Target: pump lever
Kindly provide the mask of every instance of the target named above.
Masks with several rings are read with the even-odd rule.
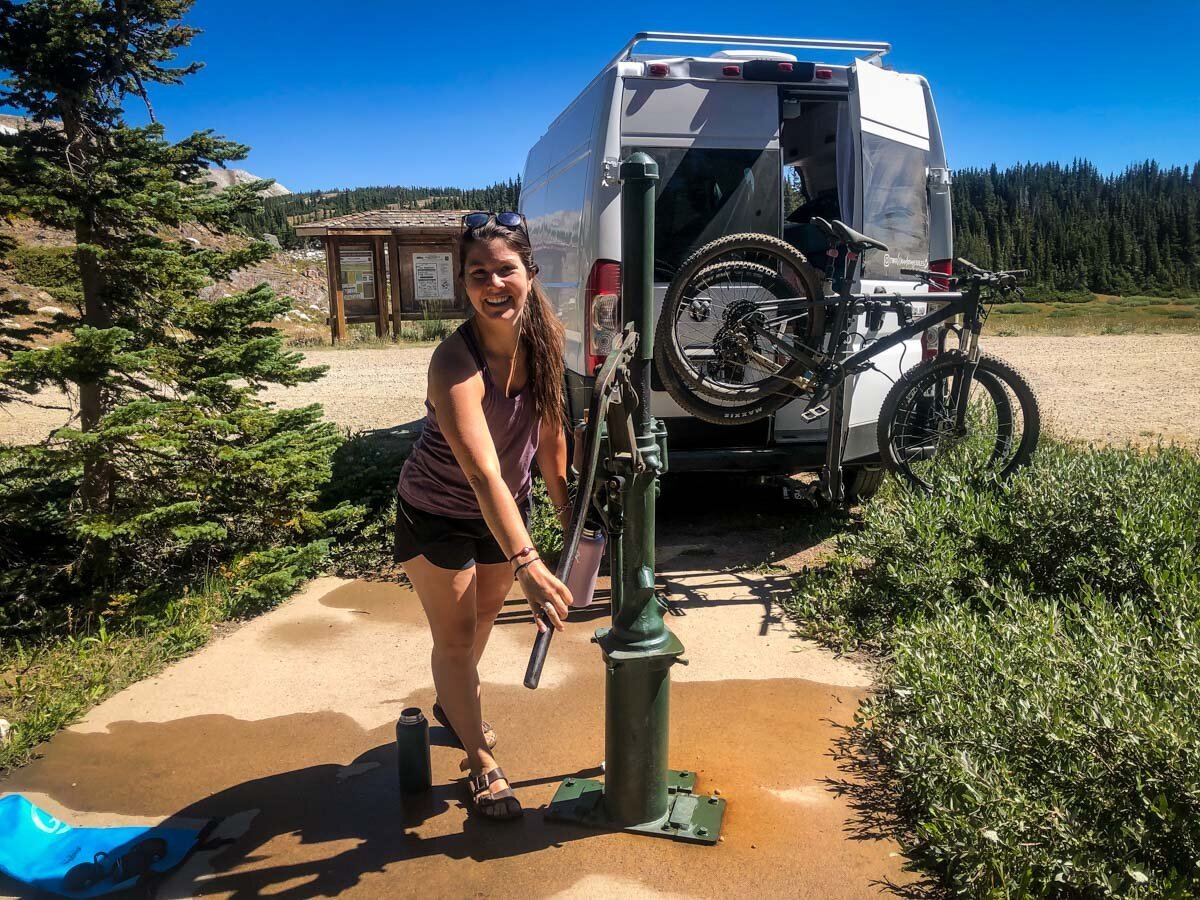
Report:
[[[626,369],[638,346],[638,333],[628,324],[620,340],[596,376],[588,410],[583,463],[569,527],[564,537],[564,545],[555,574],[560,581],[566,582],[574,564],[585,521],[591,502],[600,449],[599,429],[606,416],[609,404],[619,398],[621,392],[613,390],[619,370]],[[529,690],[537,688],[555,629],[543,612],[537,614],[546,627],[536,635],[523,683]]]

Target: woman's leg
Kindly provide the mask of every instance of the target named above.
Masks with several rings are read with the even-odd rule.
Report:
[[[504,604],[504,600],[513,584],[512,566],[506,562],[497,564],[477,564],[475,589],[476,599],[476,620],[474,654],[475,664],[479,662],[486,646],[495,621]]]
[[[404,562],[403,566],[420,600],[429,622],[433,638],[432,671],[439,701],[464,747],[472,773],[486,772],[496,766],[496,761],[488,751],[484,740],[479,700],[479,683],[474,654],[477,621],[476,602],[476,567],[460,570],[443,569],[434,565],[421,555]],[[502,779],[491,786],[491,793],[508,787]]]

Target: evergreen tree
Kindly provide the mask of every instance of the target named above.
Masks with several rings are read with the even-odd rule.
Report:
[[[182,229],[224,230],[257,207],[262,181],[212,193],[203,180],[208,167],[244,158],[247,148],[205,131],[168,143],[150,105],[148,85],[180,83],[201,64],[171,67],[176,55],[198,32],[181,22],[192,0],[0,0],[0,68],[6,72],[0,103],[22,109],[34,125],[0,141],[0,211],[73,232],[81,302],[65,325],[64,339],[42,350],[10,350],[0,357],[0,382],[10,395],[56,384],[78,400],[77,419],[38,448],[8,449],[1,460],[0,520],[16,518],[30,530],[0,577],[0,627],[28,627],[32,619],[77,594],[92,613],[122,597],[148,597],[254,551],[267,551],[273,574],[310,566],[325,550],[318,533],[349,511],[323,516],[305,512],[328,475],[339,432],[321,419],[319,407],[278,413],[255,398],[264,385],[313,381],[323,370],[302,367],[300,354],[283,351],[280,333],[262,325],[290,307],[264,287],[210,301],[199,299],[199,289],[270,254],[261,241],[226,251],[194,247]],[[144,103],[152,120],[147,128],[126,125],[125,102]]]
[[[956,255],[990,266],[1031,269],[1033,283],[1055,291],[1194,293],[1200,289],[1200,166],[1163,168],[1153,161],[1132,165],[1121,174],[1104,177],[1087,160],[1075,160],[1069,167],[1056,164],[1027,164],[1000,171],[995,167],[957,171],[953,192]]]

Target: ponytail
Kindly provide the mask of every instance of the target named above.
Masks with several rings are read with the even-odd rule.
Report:
[[[562,422],[565,414],[564,389],[565,368],[564,361],[564,328],[553,312],[546,294],[534,275],[524,309],[520,338],[526,345],[536,412],[541,420]]]

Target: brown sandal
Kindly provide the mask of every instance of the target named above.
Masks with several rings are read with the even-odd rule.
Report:
[[[523,809],[511,788],[506,788],[494,793],[490,791],[490,785],[497,781],[507,779],[501,768],[497,766],[489,771],[467,778],[471,809],[488,819],[494,821],[510,821],[523,817]]]
[[[439,702],[435,699],[432,708],[432,714],[438,723],[448,730],[455,746],[464,748],[463,742],[459,738]],[[486,748],[490,751],[497,745],[497,737],[495,732],[485,719],[482,725]]]

